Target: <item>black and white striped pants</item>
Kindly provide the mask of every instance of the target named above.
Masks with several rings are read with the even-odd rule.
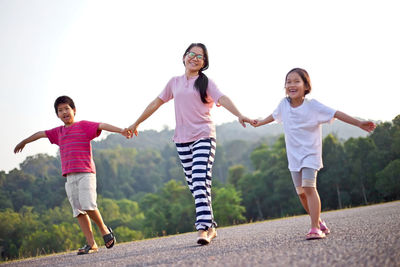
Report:
[[[214,160],[216,145],[216,140],[213,138],[207,138],[188,143],[176,143],[177,150],[182,164],[188,186],[195,200],[196,212],[196,221],[195,225],[197,230],[207,230],[208,228],[217,226],[213,216],[211,196],[212,174],[212,167]]]

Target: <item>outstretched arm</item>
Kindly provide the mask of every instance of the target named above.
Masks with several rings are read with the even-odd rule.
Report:
[[[127,138],[130,138],[131,136],[131,132],[128,131],[128,129],[124,129],[105,123],[100,123],[98,128],[99,130],[103,130],[116,133],[119,133]]]
[[[272,115],[272,114],[267,117],[261,120],[254,120],[254,124],[253,122],[252,126],[257,127],[270,123],[274,121],[274,119]]]
[[[336,111],[334,117],[342,121],[347,123],[358,127],[368,132],[370,132],[374,130],[376,126],[372,121],[361,121],[346,114],[340,111]]]
[[[245,116],[242,115],[231,100],[230,99],[230,98],[224,95],[225,96],[220,97],[218,101],[219,103],[220,104],[234,115],[237,116],[239,121],[243,127],[246,127],[245,122],[252,124],[254,123],[254,121]]]
[[[43,138],[47,137],[45,131],[40,131],[23,140],[18,144],[16,146],[14,149],[14,153],[17,153],[22,151],[26,144],[30,143],[37,140],[41,138]]]
[[[129,126],[128,130],[132,132],[137,136],[138,134],[137,129],[140,123],[141,123],[151,116],[160,106],[164,104],[164,101],[158,97],[156,97],[146,108],[137,120],[130,126]]]

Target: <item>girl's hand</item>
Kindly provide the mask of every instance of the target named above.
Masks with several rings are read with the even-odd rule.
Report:
[[[254,127],[258,127],[262,125],[260,121],[258,120],[253,120],[252,126]]]
[[[252,126],[254,127],[258,127],[263,125],[268,124],[274,121],[274,119],[272,115],[272,114],[267,117],[263,119],[257,119],[253,120]]]
[[[252,124],[254,123],[254,120],[247,118],[249,117],[243,116],[242,115],[238,117],[239,123],[244,127],[246,127],[246,123],[245,125],[246,122]]]
[[[369,132],[373,131],[376,127],[375,123],[374,123],[371,121],[361,121],[359,127],[364,130],[368,132]]]

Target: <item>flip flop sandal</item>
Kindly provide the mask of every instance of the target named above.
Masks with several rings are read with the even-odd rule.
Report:
[[[330,234],[330,229],[326,226],[326,222],[324,221],[322,221],[318,224],[320,225],[320,229],[325,235]]]
[[[85,246],[79,249],[77,255],[81,255],[88,254],[96,252],[98,252],[98,248],[92,248],[90,245],[86,244]]]
[[[105,243],[106,248],[110,249],[111,248],[113,247],[116,242],[116,239],[114,233],[113,233],[111,228],[109,227],[107,227],[110,233],[103,236],[103,239]],[[111,241],[114,241],[109,245],[107,247],[107,244]]]
[[[326,237],[326,235],[320,230],[316,228],[312,228],[308,234],[307,233],[306,238],[307,240],[318,239],[322,239]]]

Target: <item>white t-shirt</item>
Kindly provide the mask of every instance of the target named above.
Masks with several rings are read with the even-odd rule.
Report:
[[[321,124],[333,120],[336,110],[328,107],[313,99],[311,100],[305,99],[302,105],[294,108],[291,106],[288,98],[284,98],[272,114],[275,121],[283,123],[285,135],[286,148],[290,171],[299,171],[305,167],[312,168],[318,170],[323,167],[322,158],[322,137]]]

